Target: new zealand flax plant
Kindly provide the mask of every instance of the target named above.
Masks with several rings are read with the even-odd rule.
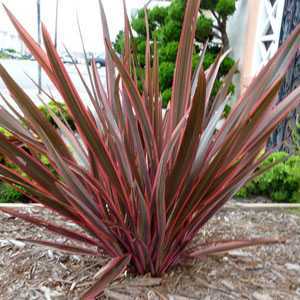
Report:
[[[295,89],[281,102],[277,103],[277,94],[284,76],[300,45],[300,26],[296,29],[244,92],[219,130],[215,130],[228,100],[228,88],[236,69],[236,64],[224,79],[224,83],[216,96],[212,98],[211,93],[221,63],[228,53],[220,54],[214,64],[205,73],[202,68],[205,46],[201,56],[199,66],[192,75],[192,58],[197,15],[199,10],[200,0],[188,0],[186,4],[185,14],[177,57],[171,101],[167,111],[163,113],[158,76],[159,62],[156,42],[151,46],[146,15],[145,22],[147,30],[146,64],[142,73],[138,67],[129,21],[124,2],[125,30],[124,55],[120,59],[113,50],[109,37],[108,26],[101,1],[99,3],[106,49],[106,81],[102,83],[94,60],[88,71],[88,80],[79,73],[88,96],[81,96],[74,85],[57,52],[46,28],[42,28],[44,48],[38,45],[7,8],[4,8],[23,41],[58,91],[75,123],[77,133],[73,132],[68,125],[52,114],[57,126],[50,124],[30,98],[1,65],[0,74],[19,110],[15,110],[8,99],[3,99],[11,109],[0,108],[0,125],[10,132],[19,143],[13,142],[0,132],[0,152],[19,168],[12,169],[0,164],[1,179],[13,185],[33,201],[42,204],[44,208],[81,227],[82,231],[70,229],[14,209],[0,208],[5,212],[65,237],[69,243],[31,239],[23,241],[84,255],[111,257],[111,261],[102,269],[100,278],[82,298],[93,299],[104,290],[105,286],[125,270],[137,274],[150,273],[154,276],[159,276],[187,259],[199,258],[203,259],[208,255],[240,247],[277,242],[269,239],[212,241],[192,242],[203,227],[236,192],[240,187],[263,171],[257,167],[270,153],[263,150],[272,131],[300,101],[300,88]],[[52,171],[42,163],[41,157],[47,157]],[[140,79],[143,73],[143,88],[139,89],[137,83]],[[89,97],[90,105],[86,105],[82,97]]]

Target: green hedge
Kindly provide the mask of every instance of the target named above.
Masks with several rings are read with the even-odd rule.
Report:
[[[29,200],[22,194],[18,191],[12,186],[6,183],[0,181],[0,203],[26,202]],[[53,101],[48,102],[48,106],[54,113],[58,117],[63,121],[66,120],[71,128],[74,130],[75,129],[75,125],[71,117],[68,112],[65,103],[57,103]],[[44,113],[44,114],[48,120],[55,126],[56,126],[55,122],[50,115],[47,108],[43,105],[38,108]],[[4,156],[0,153],[0,163],[10,167],[17,170],[17,166],[8,160],[6,160]],[[41,162],[53,172],[54,170],[49,163],[48,158],[41,154],[40,158]],[[5,129],[0,126],[0,132],[9,138],[13,135]]]
[[[47,108],[43,105],[39,106],[39,108],[41,111],[45,116],[49,122],[55,126],[57,126],[51,115],[49,113],[48,109],[50,109],[57,117],[63,121],[66,121],[70,127],[74,130],[75,130],[75,125],[73,120],[68,111],[65,103],[56,102],[54,101],[49,101],[51,102],[47,103],[48,108]]]
[[[277,161],[282,159],[287,158],[287,160],[277,164],[272,168],[267,171],[262,175],[258,177],[244,186],[236,195],[237,197],[242,198],[250,197],[259,195],[268,197],[275,202],[300,203],[300,155],[294,155],[288,158],[288,154],[284,152],[277,152],[272,154],[269,158],[262,163],[262,166],[267,166]]]
[[[171,0],[168,6],[156,6],[148,9],[147,11],[150,34],[150,43],[153,52],[153,43],[155,38],[157,42],[160,67],[159,74],[160,88],[162,93],[163,105],[166,108],[171,97],[170,91],[172,84],[178,46],[180,38],[182,24],[186,0]],[[204,42],[208,41],[208,45],[205,56],[203,65],[205,70],[210,67],[215,60],[221,49],[226,49],[230,46],[224,43],[228,38],[226,31],[227,20],[234,12],[236,8],[236,0],[207,0],[202,2],[197,21],[193,58],[193,72],[199,61],[199,55]],[[131,24],[134,34],[133,43],[134,41],[138,62],[142,68],[145,64],[146,35],[145,18],[145,13],[144,9],[140,9],[135,16],[132,17]],[[215,96],[222,83],[223,79],[235,62],[232,58],[227,57],[221,65],[218,74],[217,84],[214,85],[212,96]],[[121,55],[124,50],[124,31],[119,31],[113,44],[116,51]],[[144,80],[144,75],[142,70],[138,75],[138,85],[140,89],[140,82]],[[208,10],[214,13],[214,17],[206,12]],[[214,41],[217,36],[219,42],[217,45]],[[234,87],[233,85],[229,91],[233,91]]]
[[[0,183],[0,203],[5,203],[22,202],[26,201],[26,197],[12,186],[6,183]]]

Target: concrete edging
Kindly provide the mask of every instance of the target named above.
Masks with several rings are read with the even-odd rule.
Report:
[[[300,204],[292,204],[286,203],[282,204],[274,203],[228,203],[222,208],[225,209],[259,209],[300,209]],[[32,208],[43,207],[43,205],[39,204],[33,204],[13,203],[0,203],[0,208]]]

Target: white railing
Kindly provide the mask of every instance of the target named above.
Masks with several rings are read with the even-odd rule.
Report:
[[[260,7],[258,25],[257,23],[256,49],[254,65],[254,73],[256,73],[260,70],[262,66],[266,64],[269,60],[275,53],[278,48],[279,41],[285,0],[260,0]]]

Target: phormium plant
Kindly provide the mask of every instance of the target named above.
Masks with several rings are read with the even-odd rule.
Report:
[[[22,148],[0,133],[0,152],[19,167],[20,171],[0,165],[1,179],[23,188],[22,192],[51,211],[80,226],[83,232],[68,229],[12,209],[1,210],[82,244],[69,244],[31,239],[26,241],[80,254],[100,256],[104,255],[113,258],[102,271],[102,276],[83,297],[91,300],[104,289],[105,285],[123,272],[125,268],[134,273],[143,274],[148,272],[157,277],[185,259],[197,258],[239,247],[275,242],[267,239],[203,242],[199,244],[192,243],[193,239],[210,219],[243,184],[264,170],[257,168],[269,153],[259,155],[265,146],[271,132],[300,101],[300,88],[295,89],[283,102],[277,103],[277,93],[284,76],[299,47],[299,26],[257,76],[235,105],[220,129],[216,131],[216,125],[220,119],[227,101],[227,91],[236,67],[230,71],[216,97],[210,97],[218,69],[226,54],[220,55],[212,66],[204,73],[202,66],[204,50],[197,71],[192,75],[193,43],[200,0],[191,0],[187,2],[173,82],[172,97],[168,110],[163,114],[158,81],[158,51],[155,42],[151,53],[148,30],[147,35],[145,75],[142,94],[137,87],[137,70],[131,30],[125,7],[125,47],[123,58],[119,58],[112,49],[106,20],[101,2],[100,8],[106,45],[106,88],[99,77],[95,61],[89,70],[89,83],[82,77],[91,105],[87,106],[73,84],[44,25],[43,32],[45,51],[37,44],[12,14],[6,9],[11,20],[22,39],[61,95],[75,123],[78,135],[53,114],[58,129],[49,123],[30,98],[0,65],[0,74],[12,97],[22,112],[8,112],[3,106],[0,111],[0,125],[9,131],[23,144]],[[52,172],[43,164],[40,158],[47,156]]]

